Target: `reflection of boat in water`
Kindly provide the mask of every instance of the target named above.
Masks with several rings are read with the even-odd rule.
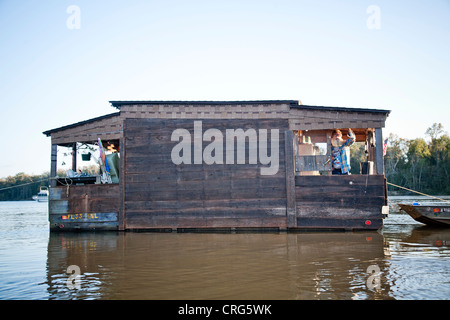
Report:
[[[433,204],[422,205],[418,204],[399,204],[400,208],[406,212],[414,219],[417,221],[428,225],[446,227],[450,227],[450,204],[435,203]]]
[[[49,192],[47,187],[40,187],[40,190],[38,194],[32,197],[33,200],[40,202],[48,202]]]
[[[421,246],[428,249],[431,247],[450,247],[450,231],[445,228],[434,228],[427,226],[419,226],[412,230],[411,234],[402,240],[404,243],[411,244],[415,244],[417,248],[417,246]]]

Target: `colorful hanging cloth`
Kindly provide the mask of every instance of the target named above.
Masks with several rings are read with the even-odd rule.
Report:
[[[107,161],[105,151],[103,147],[103,146],[102,142],[100,138],[98,138],[98,142],[99,146],[100,157],[104,166],[105,166],[105,169],[108,174],[110,173],[110,168]]]

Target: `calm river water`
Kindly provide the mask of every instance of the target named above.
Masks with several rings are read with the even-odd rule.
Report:
[[[197,233],[99,233],[49,234],[47,218],[47,203],[28,202],[0,202],[0,300],[26,299],[138,299],[193,300],[238,299],[260,300],[329,299],[359,300],[374,299],[427,299],[448,300],[450,296],[450,229],[432,229],[416,222],[406,214],[391,212],[381,232],[341,232],[201,234]]]

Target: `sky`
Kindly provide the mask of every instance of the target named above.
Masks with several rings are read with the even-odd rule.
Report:
[[[450,132],[450,0],[413,1],[345,0],[336,1],[288,0],[167,1],[41,0],[0,0],[0,133],[3,139],[0,145],[0,178],[20,173],[39,174],[50,170],[51,139],[43,135],[44,131],[118,111],[108,103],[113,100],[298,100],[307,105],[384,109],[391,110],[382,135],[395,134],[405,139],[425,138],[425,130],[434,123],[443,123],[445,131]]]

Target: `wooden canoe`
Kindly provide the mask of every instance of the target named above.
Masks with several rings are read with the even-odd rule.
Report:
[[[409,214],[413,219],[417,221],[431,226],[450,227],[450,204],[443,204],[429,204],[425,205],[415,204],[399,204],[400,208]]]

